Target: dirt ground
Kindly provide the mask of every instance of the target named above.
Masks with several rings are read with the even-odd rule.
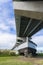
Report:
[[[17,58],[19,59],[17,60],[28,62],[30,62],[34,65],[43,65],[43,57],[27,57],[21,56]]]

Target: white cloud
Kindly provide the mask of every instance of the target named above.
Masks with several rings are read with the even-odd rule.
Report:
[[[11,20],[7,19],[8,22],[7,23],[3,23],[5,22],[0,23],[0,30],[10,31],[9,30],[10,26],[11,27],[16,31],[16,26],[14,18],[13,20]]]
[[[13,15],[14,13],[13,14],[12,3],[10,2],[6,4],[1,4],[0,7],[0,32],[3,32],[3,30],[6,32],[10,32],[12,33],[14,30],[15,33],[16,30],[15,19]],[[10,1],[12,0],[10,0],[1,0],[3,1],[7,1],[5,2]],[[11,32],[11,27],[13,30],[12,32]],[[0,2],[1,2],[1,1],[0,0]],[[8,5],[9,5],[9,6],[8,7]]]
[[[32,38],[32,41],[36,43],[37,44],[37,48],[36,49],[38,50],[43,48],[43,36],[36,36]]]
[[[16,31],[16,26],[15,19],[12,20],[8,19],[7,20],[9,25],[11,25]]]
[[[43,36],[36,36],[32,38],[32,42],[33,40],[36,44],[43,43]]]
[[[0,33],[0,48],[3,49],[1,48],[7,49],[5,48],[10,49],[14,46],[12,45],[15,45],[16,41],[16,35],[11,34],[13,35],[6,33]]]
[[[0,0],[0,3],[8,2],[12,0]]]
[[[0,46],[1,50],[3,47],[4,49],[7,48],[12,48],[13,46],[16,42],[16,35],[13,35],[16,33],[13,34],[14,31],[15,33],[16,25],[15,27],[15,22],[13,14],[15,13],[13,13],[13,9],[12,2],[11,1],[13,0],[0,0]],[[4,32],[3,33],[3,31],[4,31]]]
[[[43,52],[43,36],[42,35],[40,36],[33,36],[32,41],[36,43],[37,45],[36,50],[37,48],[37,52],[40,52],[42,50]]]
[[[5,23],[0,23],[0,29],[3,30],[8,30],[9,27],[4,24]]]

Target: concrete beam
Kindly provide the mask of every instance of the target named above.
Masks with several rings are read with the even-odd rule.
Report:
[[[36,2],[13,2],[13,7],[15,10],[15,14],[28,17],[35,19],[39,19],[43,20],[43,1],[40,1]]]
[[[28,35],[29,36],[35,29],[36,31],[36,29],[42,22],[41,20],[31,31]]]
[[[26,32],[31,23],[32,19],[31,18],[27,26],[26,27],[26,28],[23,34],[23,36]]]
[[[15,15],[16,27],[17,31],[16,29],[17,33],[17,36],[19,36],[20,28],[20,24],[21,22],[20,21],[21,17],[17,15]]]

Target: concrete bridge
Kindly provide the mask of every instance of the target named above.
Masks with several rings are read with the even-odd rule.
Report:
[[[30,39],[32,36],[33,35],[38,32],[38,31],[43,28],[43,1],[38,1],[38,2],[37,1],[34,2],[34,1],[33,2],[32,1],[31,2],[29,1],[28,2],[20,2],[20,1],[18,2],[17,1],[13,1],[13,7],[15,12],[15,20],[16,20],[16,31],[17,31],[17,37],[19,37],[19,42],[22,37],[23,40],[26,39],[27,36]],[[14,49],[14,46],[13,49]],[[17,39],[18,40],[18,38]],[[18,42],[18,41],[17,41]],[[18,43],[17,43],[18,44]]]
[[[13,7],[15,11],[16,24],[17,32],[17,36],[20,37],[28,37],[26,36],[30,37],[37,32],[42,28],[43,28],[43,2],[13,2]]]

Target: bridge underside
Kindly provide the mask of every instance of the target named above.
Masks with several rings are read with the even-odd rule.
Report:
[[[43,9],[42,5],[43,7],[43,2],[14,2],[13,5],[14,3],[15,15],[16,22],[17,36],[20,37],[30,37],[40,30],[41,29],[43,28]]]
[[[28,17],[21,16],[19,21],[16,21],[17,34],[18,37],[30,37],[41,29],[43,28],[43,21],[41,20],[28,18]]]
[[[32,38],[30,37],[39,31],[39,30],[43,28],[43,2],[14,2],[13,5],[14,3],[15,14],[16,26],[17,36],[18,37],[21,38],[27,38],[25,37]],[[15,46],[17,46],[21,43],[19,38],[19,42],[17,37],[17,43],[16,42],[17,45]],[[13,48],[14,50],[15,45]],[[21,40],[23,41],[25,39]]]

